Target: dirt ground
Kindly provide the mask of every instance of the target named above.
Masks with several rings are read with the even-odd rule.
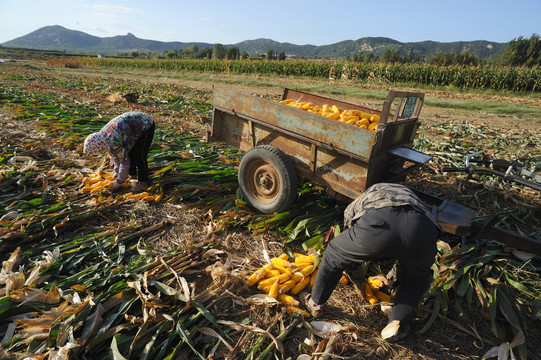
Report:
[[[336,291],[323,314],[323,320],[339,322],[350,328],[340,339],[338,349],[352,343],[364,354],[361,359],[480,359],[490,344],[481,344],[473,337],[457,329],[451,322],[440,321],[424,335],[414,334],[405,341],[398,344],[389,344],[379,338],[379,332],[386,322],[385,316],[374,306],[361,304],[352,288],[341,285]],[[156,219],[169,219],[173,225],[159,238],[154,240],[154,248],[165,251],[208,240],[209,218],[202,210],[182,203],[165,203],[153,206],[140,202],[120,216],[135,222],[148,221],[149,217]],[[123,72],[115,73],[98,71],[64,70],[60,71],[46,67],[41,62],[31,65],[25,65],[27,70],[34,66],[33,71],[44,72],[53,77],[77,79],[87,79],[112,84],[116,81],[138,83],[140,89],[146,86],[165,85],[178,88],[187,88],[211,91],[214,83],[211,78],[222,81],[235,76],[231,75],[214,75],[206,81],[183,80],[162,75],[153,77],[146,73]],[[461,109],[424,106],[420,119],[424,125],[446,123],[466,123],[479,126],[488,126],[493,129],[509,131],[510,121],[517,130],[540,133],[541,117],[534,119],[516,119],[478,112],[474,114]],[[261,237],[255,238],[245,229],[228,229],[219,234],[219,242],[241,256],[252,259],[260,258],[262,252]],[[38,82],[34,85],[41,91],[53,91],[62,96],[94,106],[105,116],[121,113],[135,107],[123,102],[114,104],[95,94],[47,86]],[[30,122],[16,122],[10,113],[0,108],[0,141],[14,143],[43,137]],[[425,91],[426,98],[434,98],[508,103],[541,109],[541,100],[524,97],[461,94],[441,91]],[[289,84],[299,80],[256,77],[244,77],[253,80],[278,82],[280,87],[239,85],[234,83],[230,86],[254,95],[278,97]],[[460,180],[450,181],[436,176],[429,179],[434,188],[444,183],[449,190],[439,189],[438,193],[447,193],[452,198],[461,194],[457,190]],[[270,232],[264,235],[271,254],[281,254],[281,234]],[[56,149],[82,168],[89,164],[90,159],[84,157],[79,151]],[[197,134],[201,135],[210,128],[210,123],[194,122],[192,118],[179,119]],[[375,108],[381,107],[381,101],[369,101],[343,97],[334,97],[340,100]],[[142,106],[135,106],[139,110],[146,111],[164,123],[180,120],[161,115],[158,109],[146,109]],[[491,338],[489,329],[476,329],[483,338]],[[535,207],[539,197],[534,194],[529,205]],[[365,86],[375,90],[387,90],[382,87]],[[297,344],[304,340],[300,338],[291,342]],[[338,84],[337,86],[364,86]],[[314,80],[300,80],[307,83]],[[520,132],[515,136],[523,136]]]

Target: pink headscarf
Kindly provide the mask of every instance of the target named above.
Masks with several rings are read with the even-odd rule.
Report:
[[[101,132],[96,132],[98,133],[93,133],[87,136],[84,143],[84,150],[83,148],[84,153],[95,154],[102,153],[107,151],[107,146],[105,138]]]

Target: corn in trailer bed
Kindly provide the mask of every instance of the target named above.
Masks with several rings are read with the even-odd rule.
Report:
[[[338,106],[339,110],[353,109],[381,116],[376,132],[364,129],[281,103],[250,95],[224,87],[215,86],[213,90],[213,115],[212,130],[206,137],[206,141],[223,141],[245,152],[239,166],[239,184],[247,203],[260,212],[268,214],[285,210],[291,206],[296,198],[298,183],[307,180],[325,187],[331,196],[346,201],[356,198],[374,183],[401,181],[413,170],[427,162],[431,156],[412,149],[413,141],[420,124],[419,116],[424,100],[423,92],[391,90],[385,99],[381,111],[285,88],[282,98],[312,103],[321,107],[325,104]],[[494,229],[490,224],[474,223],[475,212],[458,204],[423,193],[417,192],[422,199],[438,209],[438,219],[445,232],[458,235],[487,233]],[[512,241],[521,243],[531,250],[531,244],[520,237]],[[533,248],[541,254],[541,245],[533,243]]]

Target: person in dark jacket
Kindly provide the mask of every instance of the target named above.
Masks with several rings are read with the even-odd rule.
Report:
[[[380,183],[372,186],[346,208],[344,215],[344,224],[347,229],[329,243],[324,253],[311,294],[305,294],[304,303],[314,316],[329,298],[337,285],[345,269],[357,266],[366,261],[374,261],[386,259],[398,259],[398,285],[389,321],[381,334],[384,339],[395,342],[409,333],[409,322],[418,304],[431,283],[432,269],[436,254],[436,243],[441,229],[431,208],[421,201],[411,189],[399,184]]]
[[[94,154],[108,152],[114,169],[114,179],[113,190],[115,190],[128,179],[128,175],[137,176],[138,182],[132,189],[134,191],[141,191],[148,187],[148,181],[149,175],[147,157],[152,142],[155,129],[155,123],[151,116],[145,113],[139,112],[126,112],[112,119],[98,132],[91,134],[85,139],[83,153]]]

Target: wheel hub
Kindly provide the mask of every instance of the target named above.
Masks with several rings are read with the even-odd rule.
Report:
[[[280,187],[279,175],[273,166],[266,162],[261,160],[253,163],[248,170],[248,185],[251,195],[259,201],[263,203],[271,203],[279,193]]]

